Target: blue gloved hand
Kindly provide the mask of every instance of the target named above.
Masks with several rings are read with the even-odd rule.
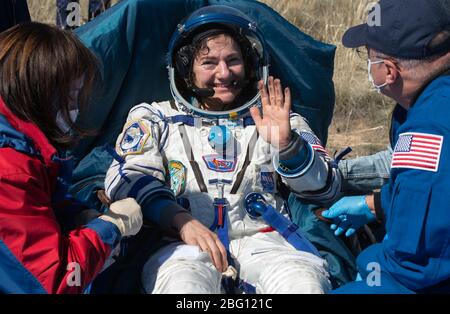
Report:
[[[371,211],[366,202],[366,196],[352,196],[350,197],[345,197],[341,199],[333,205],[327,210],[322,212],[322,216],[328,219],[332,219],[335,223],[330,226],[331,230],[335,230],[334,234],[338,236],[345,231],[345,236],[349,237],[358,229],[367,223],[374,221],[376,218]]]

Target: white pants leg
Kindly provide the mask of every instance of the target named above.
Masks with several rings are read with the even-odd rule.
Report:
[[[325,260],[312,254],[306,252],[298,251],[276,232],[269,233],[259,233],[252,236],[231,241],[231,252],[236,258],[240,278],[246,282],[256,287],[256,293],[278,294],[309,293],[319,294],[328,292],[332,287],[328,278],[327,265]]]
[[[221,275],[212,263],[211,259],[207,253],[201,252],[199,247],[177,242],[164,247],[151,256],[144,266],[142,276],[142,283],[146,293],[163,294],[217,294],[221,292]]]

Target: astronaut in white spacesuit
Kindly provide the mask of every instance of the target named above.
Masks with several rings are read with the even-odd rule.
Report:
[[[147,293],[215,293],[240,291],[262,293],[325,293],[331,288],[326,263],[312,244],[302,236],[301,230],[289,221],[287,204],[281,195],[286,186],[298,195],[333,202],[338,196],[339,176],[319,141],[301,116],[290,112],[291,102],[289,88],[282,91],[280,81],[268,76],[268,58],[263,37],[254,23],[238,10],[224,6],[206,6],[192,13],[178,28],[171,40],[169,50],[169,79],[174,100],[150,104],[142,103],[131,109],[124,127],[116,142],[116,159],[108,170],[105,184],[108,197],[113,201],[129,197],[135,198],[142,208],[145,218],[165,229],[175,229],[180,237],[157,251],[145,264],[142,276],[143,287]]]

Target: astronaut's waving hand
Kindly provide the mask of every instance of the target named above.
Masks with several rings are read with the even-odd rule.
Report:
[[[252,107],[250,110],[252,117],[254,120],[259,133],[265,141],[271,144],[274,148],[282,149],[287,146],[291,139],[290,111],[291,105],[291,96],[289,88],[287,86],[283,92],[280,80],[270,76],[268,80],[268,91],[262,80],[257,84],[261,95],[262,110],[263,115],[262,118],[258,107]]]

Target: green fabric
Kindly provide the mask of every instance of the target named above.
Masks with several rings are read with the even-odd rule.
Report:
[[[289,205],[291,213],[291,220],[300,227],[309,241],[313,243],[319,251],[323,257],[327,260],[332,282],[334,289],[348,282],[353,281],[356,277],[356,269],[355,258],[349,249],[341,239],[335,236],[326,222],[320,220],[315,216],[314,211],[320,208],[316,205],[308,204],[291,194],[289,198]]]

